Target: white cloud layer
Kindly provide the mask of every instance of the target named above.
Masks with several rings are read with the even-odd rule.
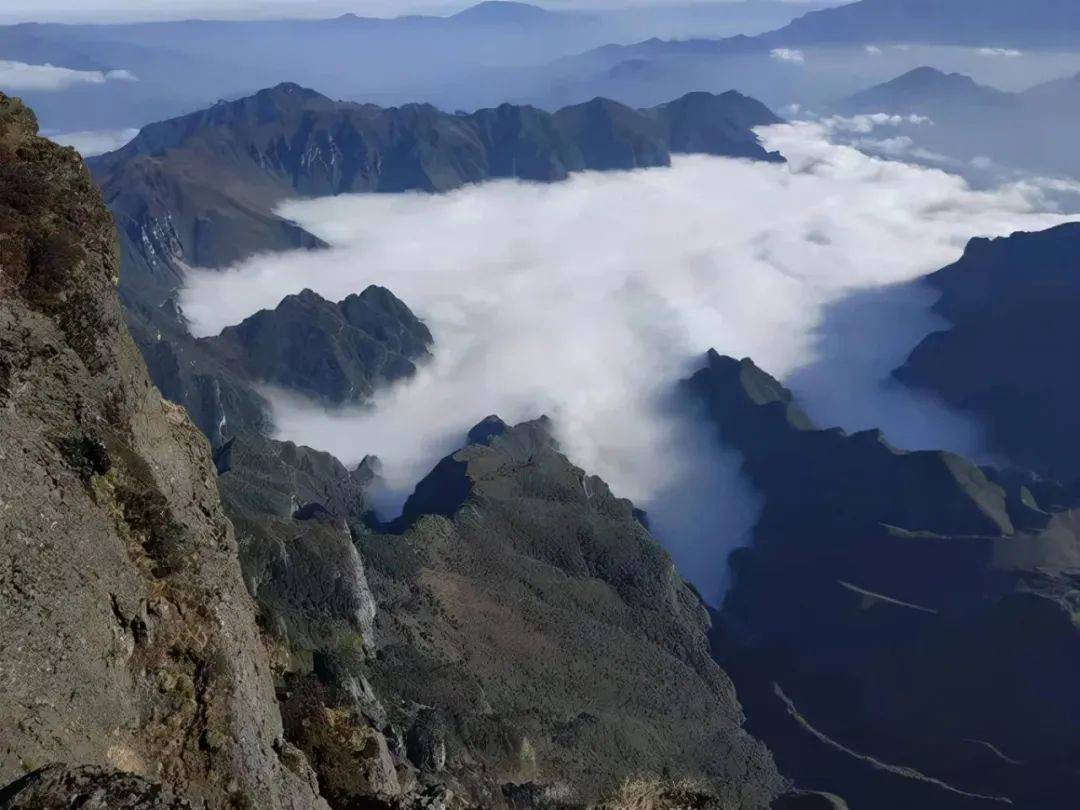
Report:
[[[978,53],[983,56],[1015,58],[1023,56],[1022,50],[994,47],[983,47],[978,49]]]
[[[92,157],[116,150],[130,142],[140,131],[135,128],[128,129],[87,131],[53,134],[47,136],[54,142],[64,146],[72,146],[84,157]]]
[[[806,61],[804,52],[798,49],[782,48],[776,48],[771,51],[771,57],[776,60],[786,62],[801,64]]]
[[[279,399],[276,414],[283,437],[332,451],[349,464],[375,452],[399,500],[443,453],[460,445],[464,430],[491,412],[511,422],[547,413],[555,419],[563,447],[574,461],[650,512],[657,535],[669,545],[683,572],[713,598],[722,590],[726,555],[753,525],[758,504],[738,471],[737,458],[715,452],[710,431],[669,411],[674,383],[696,368],[709,346],[738,357],[751,356],[765,369],[789,381],[818,422],[853,428],[884,426],[899,444],[973,450],[978,434],[961,420],[883,381],[922,336],[942,325],[928,310],[933,297],[923,288],[893,288],[954,261],[969,237],[1050,226],[1060,218],[1039,213],[1039,190],[1016,187],[981,193],[943,172],[878,159],[828,141],[825,125],[801,123],[766,129],[767,144],[790,157],[787,167],[699,156],[678,158],[671,169],[580,175],[554,186],[498,181],[443,195],[416,194],[351,196],[291,203],[283,211],[333,245],[329,251],[257,257],[227,272],[195,271],[182,298],[197,333],[210,334],[307,286],[335,301],[372,283],[388,286],[426,320],[436,336],[435,358],[413,381],[381,393],[371,409],[330,412],[293,400]]]
[[[76,70],[47,64],[30,64],[16,61],[0,60],[0,90],[17,92],[34,91],[43,92],[64,90],[77,85],[103,84],[109,81],[137,82],[137,78],[128,70],[95,71]]]

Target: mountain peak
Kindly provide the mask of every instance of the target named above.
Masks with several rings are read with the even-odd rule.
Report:
[[[302,101],[317,98],[327,98],[316,91],[293,82],[282,82],[272,87],[259,91],[256,96],[267,96],[277,98],[288,98]]]
[[[900,84],[930,86],[952,85],[957,86],[976,86],[974,79],[969,76],[955,72],[947,73],[939,69],[929,66],[920,66],[892,80],[889,84]]]
[[[1012,97],[1009,93],[980,84],[969,76],[955,72],[947,73],[933,67],[923,66],[909,71],[887,82],[874,86],[852,96],[843,103],[843,109],[855,112],[876,112],[880,111],[934,113],[943,107],[954,108],[958,105],[997,106],[1008,104]]]
[[[451,19],[468,22],[487,24],[520,24],[550,18],[552,13],[543,8],[531,4],[506,0],[486,0],[452,16]]]

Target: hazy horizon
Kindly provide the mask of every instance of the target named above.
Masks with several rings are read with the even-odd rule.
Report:
[[[0,24],[13,24],[29,22],[82,24],[87,23],[164,22],[196,19],[221,20],[324,19],[350,13],[365,17],[391,18],[413,15],[448,16],[479,4],[479,0],[157,0],[149,4],[141,0],[94,0],[77,4],[69,0],[9,0],[5,9],[0,9]],[[840,5],[850,0],[530,0],[526,5],[534,5],[554,11],[598,12],[655,8],[685,8],[737,4]]]

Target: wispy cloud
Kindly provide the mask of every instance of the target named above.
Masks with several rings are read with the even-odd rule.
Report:
[[[833,116],[822,119],[820,123],[829,133],[854,133],[867,134],[881,127],[898,127],[908,125],[919,126],[932,124],[928,117],[913,114],[907,115],[900,115],[888,113],[874,113],[849,116]]]
[[[1020,57],[1023,55],[1022,51],[1014,49],[991,47],[982,47],[977,50],[979,55],[993,57],[1006,57],[1011,58]]]
[[[130,129],[87,131],[51,134],[47,136],[54,142],[64,146],[72,146],[84,157],[91,157],[113,151],[123,146],[132,140],[138,133],[139,129]]]
[[[111,81],[128,82],[137,81],[137,77],[127,70],[93,71],[78,70],[46,64],[30,64],[16,61],[0,60],[0,90],[19,92],[30,91],[46,92],[63,90],[73,86],[103,84]]]

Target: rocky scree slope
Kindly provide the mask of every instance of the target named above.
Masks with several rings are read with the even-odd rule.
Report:
[[[168,791],[211,806],[322,807],[303,757],[284,741],[267,659],[240,571],[232,528],[221,509],[208,444],[180,409],[164,401],[151,383],[125,326],[116,291],[120,260],[112,221],[79,156],[38,137],[35,116],[18,101],[0,95],[0,510],[0,668],[0,781],[4,806],[58,806],[80,792],[129,798],[139,806],[174,806]]]
[[[806,786],[839,792],[856,806],[890,807],[1066,807],[1076,790],[1080,744],[1074,719],[1080,709],[1073,683],[1080,672],[1080,542],[1075,502],[1062,486],[1022,471],[981,468],[956,455],[940,452],[904,452],[888,445],[878,430],[855,434],[816,428],[779,383],[748,360],[738,361],[713,353],[687,386],[716,423],[722,439],[743,454],[746,472],[766,498],[752,545],[731,555],[733,580],[714,639],[718,656],[734,676],[752,721],[749,728],[776,752],[781,769]]]

